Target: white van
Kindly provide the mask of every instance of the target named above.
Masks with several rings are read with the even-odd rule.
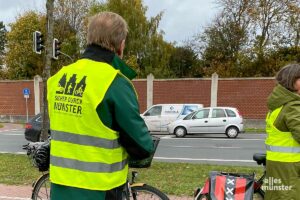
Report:
[[[150,131],[154,132],[167,131],[167,125],[172,122],[179,118],[182,118],[188,114],[203,107],[203,105],[201,104],[156,104],[158,105],[154,105],[144,112],[141,116],[144,119],[147,126]]]

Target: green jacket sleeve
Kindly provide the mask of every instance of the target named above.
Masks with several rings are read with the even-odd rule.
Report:
[[[288,106],[286,110],[285,117],[285,122],[287,127],[292,134],[293,138],[299,143],[300,143],[300,102],[296,102]]]
[[[140,116],[138,101],[132,84],[125,78],[118,74],[108,90],[103,100],[99,105],[97,109],[98,114],[101,120],[104,124],[110,128],[119,132],[120,134],[120,143],[127,151],[130,156],[135,158],[142,159],[147,157],[154,151],[152,139],[150,135],[146,125],[144,121]]]

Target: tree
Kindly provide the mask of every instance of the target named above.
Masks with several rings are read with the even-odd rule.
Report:
[[[23,14],[18,16],[16,22],[10,24],[11,31],[7,33],[7,53],[5,59],[6,64],[8,69],[8,77],[11,79],[31,79],[37,74],[41,75],[44,67],[43,62],[43,57],[33,52],[32,46],[32,34],[35,30],[39,30],[43,33],[45,33],[45,16],[32,11],[28,11]]]
[[[74,39],[78,45],[78,48],[76,52],[77,54],[74,58],[78,57],[81,49],[82,49],[85,44],[86,27],[87,21],[87,17],[91,8],[92,5],[96,4],[94,0],[56,0],[55,2],[54,9],[55,7],[54,13],[54,17],[56,22],[59,22],[55,24],[56,29],[61,30],[65,30],[65,29],[74,31],[75,35]]]
[[[300,2],[297,0],[289,0],[284,2],[287,7],[287,13],[285,13],[286,17],[285,16],[286,27],[285,25],[286,31],[284,32],[288,32],[288,34],[286,38],[288,40],[287,43],[291,46],[297,48],[295,49],[299,48],[300,44]]]
[[[226,77],[233,76],[240,76],[240,56],[242,53],[242,48],[246,42],[246,30],[241,26],[235,22],[228,18],[223,14],[220,14],[215,20],[213,24],[205,29],[203,33],[198,36],[199,44],[201,45],[199,54],[200,53],[205,74],[209,76],[216,71],[220,76]]]
[[[278,41],[278,36],[276,39],[276,36],[280,35],[279,28],[284,15],[287,11],[283,0],[256,0],[253,6],[254,6],[251,15],[253,22],[254,29],[253,33],[255,36],[254,45],[255,49],[254,49],[259,59],[263,59],[266,48],[274,43],[277,38]]]
[[[174,74],[174,77],[182,78],[185,77],[202,77],[202,73],[198,66],[199,66],[199,60],[196,54],[192,48],[188,46],[183,46],[179,47],[175,47],[171,55],[169,63],[170,69]]]
[[[163,38],[163,32],[158,32],[158,26],[163,14],[162,12],[148,20],[146,16],[147,7],[143,5],[142,0],[109,0],[104,3],[95,3],[91,8],[90,16],[100,11],[111,11],[120,14],[126,21],[129,27],[129,32],[124,53],[124,58],[132,67],[136,69],[140,77],[146,77],[148,73],[153,73],[155,77],[167,77],[171,74],[168,66],[171,50],[173,45],[164,41]]]
[[[45,37],[46,29],[45,31],[46,23],[46,15],[32,11],[29,11],[22,14],[20,14],[14,23],[10,24],[12,30],[7,35],[8,42],[7,47],[8,51],[5,59],[8,69],[8,75],[10,79],[32,79],[36,75],[42,75],[44,66],[44,49],[42,55],[35,54],[32,49],[32,33],[36,30],[41,31]],[[80,42],[77,36],[77,30],[71,26],[69,21],[57,14],[56,18],[54,18],[54,32],[53,37],[58,39],[61,43],[61,51],[71,56],[75,60],[80,57]],[[51,63],[51,74],[53,74],[63,66],[70,64],[72,61],[70,58],[60,55],[58,60]]]
[[[4,64],[4,62],[5,48],[7,40],[6,39],[7,30],[6,30],[5,26],[1,20],[0,25],[0,70],[4,67],[2,67]]]

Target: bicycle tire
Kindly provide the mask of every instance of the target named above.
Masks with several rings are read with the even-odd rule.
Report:
[[[129,199],[132,200],[132,199],[135,200],[169,200],[169,198],[162,192],[156,188],[146,184],[145,184],[141,186],[132,186],[131,189],[131,194]]]
[[[45,173],[47,174],[42,175],[37,181],[34,186],[32,194],[32,200],[50,200],[50,188],[49,173]]]

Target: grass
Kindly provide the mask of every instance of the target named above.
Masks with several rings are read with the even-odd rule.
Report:
[[[248,133],[265,133],[266,132],[265,128],[245,128],[245,132]]]
[[[0,124],[0,128],[4,127],[2,126],[4,125]]]
[[[210,171],[238,172],[243,173],[249,173],[256,172],[259,177],[262,173],[262,167],[248,167],[226,166],[182,163],[173,163],[153,162],[151,167],[146,169],[130,169],[130,171],[134,170],[138,172],[137,182],[143,182],[158,188],[168,195],[187,196],[192,196],[195,188],[203,186],[204,183]],[[32,167],[30,161],[26,155],[0,154],[0,184],[17,185],[30,185],[41,175],[36,168]]]

